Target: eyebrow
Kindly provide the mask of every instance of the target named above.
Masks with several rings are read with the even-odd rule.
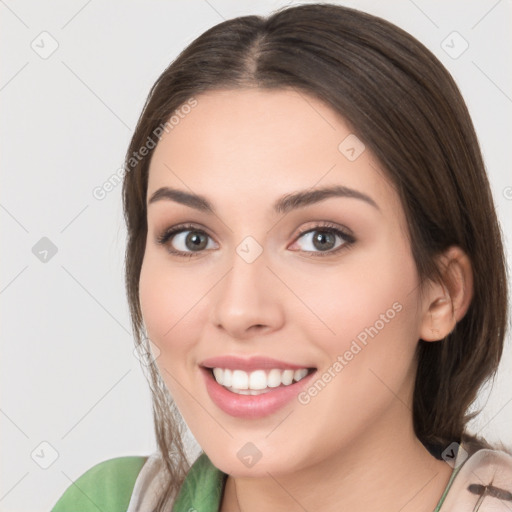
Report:
[[[380,211],[380,209],[376,202],[369,196],[359,191],[343,186],[334,186],[315,189],[311,189],[300,191],[285,195],[280,198],[274,203],[273,208],[276,213],[287,213],[292,210],[305,207],[314,204],[332,197],[341,197],[358,199],[367,203]],[[161,187],[153,193],[148,201],[148,205],[152,204],[158,201],[165,200],[173,201],[206,213],[214,214],[215,211],[211,203],[203,196],[181,190],[175,189],[168,187]]]

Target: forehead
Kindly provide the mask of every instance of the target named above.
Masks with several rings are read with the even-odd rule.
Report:
[[[179,151],[179,148],[195,146],[223,158],[240,155],[258,157],[254,150],[264,147],[267,155],[280,156],[283,149],[291,149],[294,153],[288,153],[288,160],[297,157],[307,149],[321,146],[324,151],[336,150],[336,140],[350,133],[342,118],[320,100],[291,89],[268,90],[258,89],[238,89],[209,91],[196,97],[197,105],[186,114],[173,118],[178,122],[162,137],[154,157],[166,148],[168,154],[172,151],[178,156],[186,156],[189,162],[195,155]]]
[[[184,189],[225,200],[244,202],[244,197],[257,197],[271,201],[270,194],[275,196],[306,188],[341,185],[382,196],[387,195],[386,200],[396,201],[390,184],[370,152],[354,134],[341,116],[326,104],[313,96],[291,89],[267,90],[259,89],[212,90],[196,97],[197,104],[175,119],[179,121],[162,137],[153,154],[150,167],[148,186],[148,197],[160,187],[166,186]]]

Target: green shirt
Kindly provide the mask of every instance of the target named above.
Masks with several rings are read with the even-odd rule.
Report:
[[[99,463],[86,472],[67,488],[65,492],[53,508],[51,512],[126,512],[136,479],[148,457],[131,456],[115,458]]]
[[[52,510],[52,512],[126,512],[135,483],[147,457],[121,457],[108,460],[93,467],[80,477],[68,488]],[[480,471],[480,476],[491,480],[482,483],[490,484],[494,480],[497,468],[506,483],[500,492],[511,494],[512,479],[510,471],[512,459],[507,453],[491,450],[482,450],[468,459],[478,464],[464,462],[455,469],[439,502],[433,512],[439,512],[448,495],[452,502],[469,504],[460,510],[472,511],[478,496],[473,496],[468,492],[467,477],[474,479],[475,470],[486,469],[486,473]],[[214,466],[203,452],[194,463],[188,473],[172,508],[173,512],[188,512],[192,510],[199,512],[218,512],[220,505],[227,475]],[[153,512],[144,510],[137,509],[137,512]],[[485,466],[485,460],[493,464]],[[462,477],[455,478],[460,472]],[[448,492],[453,488],[453,492]]]

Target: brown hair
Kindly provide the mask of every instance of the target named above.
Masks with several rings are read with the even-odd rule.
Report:
[[[462,248],[471,260],[474,276],[474,294],[469,310],[450,335],[438,343],[419,341],[417,375],[414,392],[413,418],[416,435],[426,445],[444,446],[467,437],[464,430],[469,417],[467,412],[483,382],[495,373],[501,356],[507,318],[506,272],[500,231],[479,146],[467,108],[452,77],[432,53],[410,35],[385,20],[353,9],[331,4],[308,4],[281,9],[267,17],[245,16],[225,21],[208,30],[190,44],[162,74],[151,89],[126,155],[127,169],[133,155],[147,142],[181,105],[205,91],[251,87],[270,89],[292,88],[320,99],[340,114],[377,158],[400,197],[406,215],[415,263],[422,279],[441,279],[435,258],[453,244]],[[123,198],[128,234],[126,253],[126,285],[136,343],[145,343],[138,290],[147,232],[146,198],[151,151],[124,177]],[[156,437],[169,473],[168,488],[159,506],[181,486],[187,467],[181,437],[182,423],[155,364],[150,367]]]

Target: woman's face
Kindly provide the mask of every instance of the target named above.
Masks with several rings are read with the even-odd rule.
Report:
[[[373,448],[397,436],[412,436],[411,406],[415,369],[415,353],[423,314],[418,277],[411,252],[403,210],[396,193],[372,155],[352,133],[341,117],[318,99],[290,90],[248,90],[213,91],[196,97],[197,102],[159,142],[151,160],[148,187],[148,234],[140,280],[140,300],[148,336],[161,352],[156,361],[163,378],[195,438],[216,466],[233,475],[277,475]]]

